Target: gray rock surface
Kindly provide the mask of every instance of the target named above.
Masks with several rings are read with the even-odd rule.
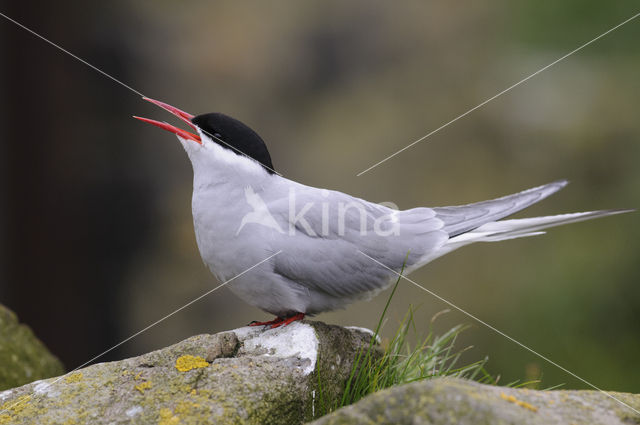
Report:
[[[26,325],[20,324],[15,314],[10,310],[0,304],[0,390],[20,386],[32,381],[62,374],[64,369],[60,361],[52,354],[48,350]]]
[[[449,424],[517,424],[521,425],[536,424],[582,424],[623,425],[640,424],[640,415],[604,394],[596,391],[539,391],[523,389],[513,389],[486,385],[464,380],[449,378],[439,378],[390,388],[373,394],[352,405],[338,410],[311,423],[315,425],[380,424],[442,425]],[[640,395],[611,392],[612,396],[640,411]]]
[[[189,424],[296,424],[315,418],[318,372],[322,377],[325,400],[331,403],[340,396],[358,349],[369,346],[370,335],[361,331],[307,321],[297,322],[282,328],[266,330],[261,327],[247,327],[214,335],[198,335],[169,347],[137,357],[114,362],[96,364],[56,378],[43,380],[0,393],[0,424],[153,424],[166,425]]]
[[[358,349],[369,347],[371,334],[361,330],[304,321],[273,330],[246,327],[213,335],[198,335],[166,348],[137,357],[114,362],[96,364],[58,377],[38,381],[0,393],[0,425],[13,424],[69,425],[88,424],[155,424],[160,425],[201,424],[297,424],[316,419],[323,406],[335,405],[340,397]],[[498,387],[452,378],[440,378],[394,387],[371,395],[354,404],[316,420],[313,425],[363,424],[640,424],[640,415],[605,394],[594,391],[539,391]],[[609,393],[614,397],[640,411],[640,395]]]

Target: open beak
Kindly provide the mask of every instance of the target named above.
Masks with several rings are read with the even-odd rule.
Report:
[[[191,140],[196,142],[202,144],[200,136],[190,132],[171,125],[165,122],[161,122],[136,116],[133,116],[134,118],[153,125],[173,133],[185,139]],[[163,102],[145,97],[142,98],[168,111],[186,123],[196,131],[196,126],[190,121],[195,117],[190,114]]]

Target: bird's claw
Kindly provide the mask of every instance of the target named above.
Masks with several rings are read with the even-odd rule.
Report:
[[[304,319],[305,315],[304,313],[298,313],[294,315],[286,318],[278,317],[270,321],[263,322],[253,321],[247,326],[270,326],[272,329],[277,328],[282,326],[286,326],[295,321],[298,321]]]

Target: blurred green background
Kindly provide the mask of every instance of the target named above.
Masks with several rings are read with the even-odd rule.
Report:
[[[364,175],[356,177],[359,172],[640,11],[634,1],[379,2],[363,1],[179,2],[4,2],[0,10],[141,92],[196,114],[217,111],[233,115],[257,130],[268,143],[276,169],[292,180],[346,192],[375,202],[391,201],[403,208],[462,204],[503,195],[562,178],[573,181],[567,189],[517,216],[640,206],[640,51],[640,19],[630,23]],[[194,239],[190,206],[192,170],[176,138],[131,119],[132,114],[164,120],[169,116],[122,87],[0,17],[0,153],[2,224],[0,302],[15,310],[71,369],[217,285],[201,261]],[[438,260],[411,275],[414,280],[598,386],[610,390],[640,392],[640,221],[635,213],[552,229],[546,236],[468,247]],[[102,360],[141,354],[198,333],[213,333],[270,317],[247,305],[223,288],[107,354]],[[506,381],[543,377],[542,387],[565,383],[565,389],[587,386],[455,310],[437,321],[440,330],[462,322],[474,325],[460,339],[460,348],[470,344],[469,361],[489,356],[488,369]],[[383,331],[388,337],[411,305],[418,306],[415,323],[425,332],[432,316],[447,306],[418,288],[402,282]],[[317,318],[330,323],[374,327],[386,300],[385,295]]]

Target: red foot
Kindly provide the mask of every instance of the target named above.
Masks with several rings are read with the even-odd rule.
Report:
[[[276,317],[276,318],[270,321],[264,322],[253,322],[248,325],[250,326],[269,326],[273,329],[281,326],[285,326],[295,321],[298,321],[304,319],[305,315],[304,313],[298,313],[294,315],[287,318]]]
[[[272,329],[277,327],[289,325],[291,323],[295,321],[303,320],[306,314],[302,313],[298,313],[293,316],[289,317],[285,319],[281,319],[281,321],[273,324],[271,326]]]
[[[276,318],[270,321],[262,322],[255,321],[251,322],[248,326],[260,326],[271,325],[279,323],[280,323],[285,319],[279,318],[281,317],[276,317]]]

